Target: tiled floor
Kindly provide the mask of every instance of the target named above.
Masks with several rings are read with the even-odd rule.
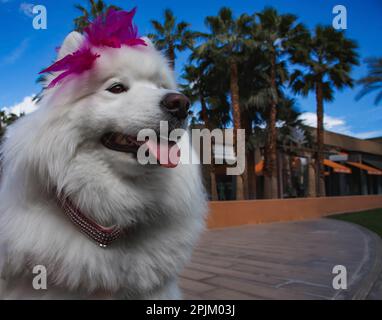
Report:
[[[204,234],[199,245],[194,252],[192,260],[183,274],[180,283],[185,299],[350,299],[370,280],[365,280],[373,271],[376,254],[376,250],[380,245],[374,236],[367,231],[351,224],[329,219],[310,221],[267,224],[209,231]],[[332,272],[334,265],[344,265],[347,269],[348,290],[335,290],[331,284],[335,276]]]

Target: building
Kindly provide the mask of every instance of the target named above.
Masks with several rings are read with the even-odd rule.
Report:
[[[326,131],[324,135],[325,147],[325,184],[327,196],[339,196],[362,195],[382,194],[382,138],[364,140],[344,135]],[[302,143],[290,142],[278,146],[277,162],[278,176],[278,188],[279,198],[315,197],[316,183],[314,152],[313,147],[309,148]],[[218,200],[235,200],[235,177],[226,175],[227,164],[213,165],[213,176],[208,165],[203,167],[204,177],[207,186],[207,190],[211,190],[211,180],[215,177]],[[253,166],[247,156],[248,182],[248,193],[250,199],[263,199],[264,180],[263,173],[264,162],[261,147],[252,154],[255,160]],[[234,154],[232,145],[226,145],[223,149],[223,142],[215,139],[214,154],[215,159],[221,159],[225,157],[233,158]],[[310,133],[315,141],[316,129],[310,128]]]
[[[382,139],[376,139],[364,140],[333,133],[326,132],[325,137],[326,145],[329,149],[328,160],[327,166],[329,167],[328,174],[326,177],[326,184],[327,196],[355,195],[382,194]],[[344,168],[340,168],[329,165],[333,163],[340,165]]]

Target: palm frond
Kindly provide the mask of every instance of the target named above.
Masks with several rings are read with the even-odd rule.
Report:
[[[370,94],[376,91],[378,92],[374,101],[374,104],[377,105],[382,101],[382,58],[369,58],[364,61],[367,63],[368,70],[368,74],[364,77],[358,80],[357,84],[363,85],[362,90],[356,95],[356,100],[359,100],[366,95]]]
[[[164,35],[165,33],[165,29],[163,25],[159,22],[155,20],[151,20],[150,22],[158,34],[159,33],[160,35]]]

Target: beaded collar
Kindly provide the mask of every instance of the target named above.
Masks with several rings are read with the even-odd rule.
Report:
[[[100,247],[105,248],[109,246],[119,238],[122,234],[122,230],[119,226],[105,227],[99,224],[81,212],[79,208],[75,206],[69,198],[59,194],[56,198],[58,205],[62,208],[64,212],[69,218],[74,225],[84,234],[97,243]]]

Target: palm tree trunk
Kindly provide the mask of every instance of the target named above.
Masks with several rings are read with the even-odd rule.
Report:
[[[171,44],[169,44],[169,47],[167,53],[171,69],[174,70],[175,70],[175,49],[173,45]]]
[[[211,164],[207,166],[208,168],[208,173],[210,192],[212,202],[213,201],[217,201],[219,200],[218,195],[216,179],[216,173],[215,167],[214,158],[211,159]],[[212,129],[210,125],[208,116],[207,111],[206,103],[203,94],[200,94],[201,111],[201,115],[206,128],[210,130]]]
[[[317,194],[316,189],[316,184],[317,178],[316,171],[317,169],[315,165],[314,159],[309,155],[307,155],[308,163],[308,185],[307,196],[310,198],[316,197]]]
[[[292,159],[290,155],[286,152],[284,152],[283,157],[283,161],[284,173],[286,190],[284,190],[284,194],[287,194],[288,197],[294,197],[294,193],[292,179]]]
[[[238,68],[237,63],[234,59],[230,59],[230,88],[232,108],[233,112],[234,132],[233,136],[234,138],[234,149],[237,150],[237,144],[236,146],[237,136],[237,131],[241,126],[241,115],[239,94],[238,75]],[[236,176],[236,200],[244,200],[244,174]]]
[[[206,102],[204,97],[203,94],[200,93],[199,95],[199,99],[201,104],[201,116],[203,121],[205,125],[208,129],[211,129],[209,124],[209,120],[207,110]]]
[[[245,130],[246,134],[245,140],[246,139],[246,168],[244,179],[245,198],[250,200],[251,199],[255,199],[256,185],[255,162],[255,156],[254,151],[248,148],[250,138],[253,134],[252,125],[252,119],[247,109],[242,112],[242,126]]]
[[[317,177],[316,178],[316,183],[317,197],[325,197],[325,186],[324,165],[323,163],[324,161],[324,112],[323,100],[322,83],[321,82],[317,82],[316,87],[316,92],[317,114],[317,147],[316,164],[317,168],[316,173]]]
[[[212,163],[209,167],[210,180],[211,192],[211,200],[213,201],[217,201],[219,200],[217,188],[216,176],[215,165],[213,164]]]
[[[272,99],[269,112],[268,120],[267,143],[265,149],[266,150],[265,155],[264,186],[264,195],[266,199],[274,199],[278,197],[277,172],[276,164],[277,162],[277,131],[276,126],[277,106],[276,99]],[[271,60],[271,83],[272,89],[276,95],[277,92],[276,75],[276,65],[275,56]]]
[[[255,159],[255,151],[253,150],[248,150],[247,165],[248,170],[247,174],[248,180],[248,199],[252,200],[256,198],[256,183],[255,164],[256,166]]]

